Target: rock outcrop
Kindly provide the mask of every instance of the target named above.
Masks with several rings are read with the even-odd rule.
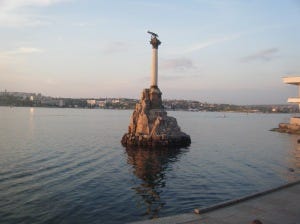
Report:
[[[282,133],[294,134],[298,134],[299,136],[300,132],[300,125],[296,124],[284,123],[280,123],[278,127],[279,128],[274,128],[270,130],[272,131],[276,131]]]
[[[152,147],[152,148],[161,147],[185,147],[190,145],[191,141],[190,136],[181,131],[177,123],[176,118],[167,116],[167,112],[163,108],[161,96],[162,94],[158,87],[153,86],[149,89],[144,89],[140,101],[136,105],[135,109],[130,119],[130,124],[128,128],[128,133],[124,134],[121,143],[125,146]]]

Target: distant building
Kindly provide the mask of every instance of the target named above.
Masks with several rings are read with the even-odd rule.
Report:
[[[36,95],[35,93],[31,93],[19,92],[5,92],[7,96],[8,95],[9,95],[17,97],[22,97],[24,99],[29,98],[29,100],[31,96],[35,97]]]
[[[3,96],[7,96],[7,92],[8,93],[6,89],[5,90],[4,92],[0,92],[0,95]]]
[[[113,99],[112,102],[114,104],[120,103],[120,99]]]
[[[64,106],[64,102],[63,100],[55,99],[48,97],[49,98],[45,98],[41,100],[41,105],[50,106],[55,106],[53,107],[57,106],[62,107]]]
[[[105,107],[107,102],[106,100],[99,100],[97,101],[96,102],[97,106],[101,107]]]
[[[65,105],[63,100],[61,98],[58,102],[58,106],[61,107],[63,107]]]
[[[90,100],[87,100],[87,104],[90,106],[95,106],[96,104],[96,100],[92,99],[88,99]]]
[[[55,105],[55,101],[51,99],[50,99],[45,98],[41,100],[41,104],[43,105],[50,106],[54,106]]]

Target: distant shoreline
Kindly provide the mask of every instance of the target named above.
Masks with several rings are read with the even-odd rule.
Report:
[[[127,110],[131,111],[135,108],[111,108],[87,107],[69,107],[49,106],[22,106],[18,105],[14,106],[8,105],[0,105],[0,107],[8,107],[13,109],[14,108],[39,108],[58,109],[78,109],[97,110]],[[241,111],[235,110],[237,111],[231,110],[223,110],[225,111],[219,110],[215,110],[217,111],[211,110],[197,110],[179,109],[166,109],[166,111],[180,111],[196,113],[197,112],[209,112],[228,113],[236,113],[255,114],[293,114],[297,112],[272,112],[254,111]],[[224,113],[224,118],[226,118],[226,116]]]
[[[20,107],[35,107],[58,108],[65,108],[108,109],[129,110],[133,110],[138,102],[138,99],[122,98],[81,98],[60,98],[45,96],[40,93],[9,92],[5,91],[6,92],[0,92],[0,106]],[[186,111],[197,112],[201,111],[214,112],[230,112],[253,113],[298,113],[299,111],[297,105],[286,104],[278,105],[270,104],[272,105],[239,105],[220,103],[215,103],[201,102],[194,100],[188,100],[168,99],[163,101],[163,105],[166,110],[171,111]]]

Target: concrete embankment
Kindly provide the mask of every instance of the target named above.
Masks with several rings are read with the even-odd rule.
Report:
[[[194,223],[205,224],[252,224],[254,220],[258,220],[264,224],[300,224],[300,211],[299,207],[300,201],[300,180],[284,185],[268,190],[244,197],[222,203],[201,209],[195,209],[196,213],[200,214],[190,213],[182,214],[173,216],[139,222],[135,222],[135,224],[146,224],[161,223],[165,224],[170,223],[181,223],[190,224]]]

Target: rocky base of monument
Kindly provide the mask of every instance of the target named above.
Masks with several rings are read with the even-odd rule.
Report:
[[[123,137],[121,142],[123,146],[133,147],[152,148],[169,148],[171,147],[178,148],[190,146],[191,142],[190,136],[183,133],[183,135],[175,136],[168,136],[164,135],[158,136],[153,137],[145,135],[139,135],[139,136],[132,134],[126,133]]]
[[[176,118],[168,116],[162,105],[161,94],[160,90],[156,87],[152,87],[149,89],[144,89],[139,103],[137,103],[134,111],[132,115],[130,120],[130,124],[128,128],[128,133],[124,134],[121,142],[123,146],[136,147],[158,148],[159,147],[172,147],[176,148],[189,146],[191,142],[190,136],[180,130],[180,127],[178,126]]]
[[[271,129],[271,131],[276,131],[281,133],[296,134],[300,134],[300,125],[287,123],[280,123],[278,127],[278,128]]]

